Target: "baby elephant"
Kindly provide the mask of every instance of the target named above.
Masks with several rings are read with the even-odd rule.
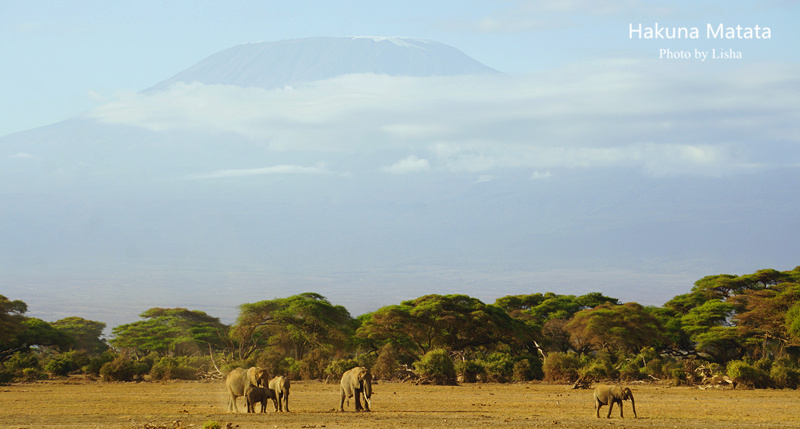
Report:
[[[256,413],[254,408],[256,403],[261,403],[261,412],[265,414],[266,410],[267,399],[272,399],[275,406],[277,407],[277,402],[275,393],[272,389],[250,385],[245,392],[246,404],[248,413]]]
[[[604,404],[609,406],[607,417],[609,419],[615,402],[619,405],[620,414],[620,418],[623,418],[623,400],[630,400],[635,418],[638,418],[635,407],[634,397],[630,389],[626,387],[616,386],[618,385],[612,386],[601,384],[595,388],[594,394],[596,413],[596,417],[600,418],[599,411]]]

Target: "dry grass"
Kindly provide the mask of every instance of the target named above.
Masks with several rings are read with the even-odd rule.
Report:
[[[266,414],[225,413],[227,395],[222,382],[109,383],[76,380],[72,381],[54,381],[0,386],[0,428],[202,428],[205,421],[215,421],[230,428],[414,428],[531,427],[602,428],[617,427],[711,428],[752,427],[779,428],[800,427],[800,394],[793,390],[729,390],[643,385],[633,386],[639,418],[635,420],[629,402],[625,402],[625,419],[620,419],[616,406],[611,419],[595,418],[591,390],[572,390],[570,386],[539,384],[467,384],[459,386],[420,386],[404,383],[381,383],[374,385],[373,412],[355,414],[351,400],[349,412],[335,412],[339,402],[338,386],[316,382],[293,382],[290,400],[291,413],[273,413],[271,403]],[[244,411],[243,398],[238,399],[240,411]]]

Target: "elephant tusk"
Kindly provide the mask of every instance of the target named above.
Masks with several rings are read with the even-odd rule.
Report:
[[[371,407],[371,402],[369,398],[367,397],[365,397],[365,399],[367,403],[368,407]]]

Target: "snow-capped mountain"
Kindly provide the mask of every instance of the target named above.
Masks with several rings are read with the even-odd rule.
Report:
[[[371,73],[395,76],[446,76],[481,73],[496,73],[497,71],[476,61],[454,47],[429,40],[399,37],[360,37],[322,37],[242,44],[219,52],[147,90],[152,92],[168,88],[176,82],[232,85],[246,87],[274,88],[354,73]]]

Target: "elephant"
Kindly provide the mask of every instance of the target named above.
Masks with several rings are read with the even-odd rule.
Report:
[[[283,376],[277,376],[269,381],[268,387],[273,390],[277,398],[275,410],[276,411],[284,412],[284,407],[286,412],[290,412],[288,405],[290,386],[290,380]]]
[[[370,411],[372,388],[372,375],[368,368],[360,367],[356,367],[345,372],[342,377],[341,382],[341,398],[339,411],[344,411],[344,403],[346,398],[355,397],[355,411]],[[364,395],[365,403],[363,409],[361,403],[361,395]]]
[[[247,387],[251,385],[256,386],[267,386],[269,378],[268,370],[258,367],[252,367],[248,369],[237,368],[228,373],[226,380],[226,385],[229,395],[229,400],[227,408],[227,412],[239,412],[236,403],[236,398],[240,396],[244,396]]]
[[[275,392],[271,388],[260,387],[249,385],[246,390],[244,395],[246,401],[247,413],[255,413],[255,403],[261,403],[261,413],[266,413],[266,408],[267,400],[272,399],[275,406],[277,407],[277,397]]]
[[[594,394],[596,413],[596,418],[600,417],[599,413],[600,409],[604,404],[609,406],[607,418],[610,418],[614,403],[618,403],[620,412],[620,418],[623,418],[623,400],[630,400],[635,418],[639,418],[637,417],[634,398],[632,392],[629,388],[616,385],[612,386],[608,385],[600,384],[595,389]]]

